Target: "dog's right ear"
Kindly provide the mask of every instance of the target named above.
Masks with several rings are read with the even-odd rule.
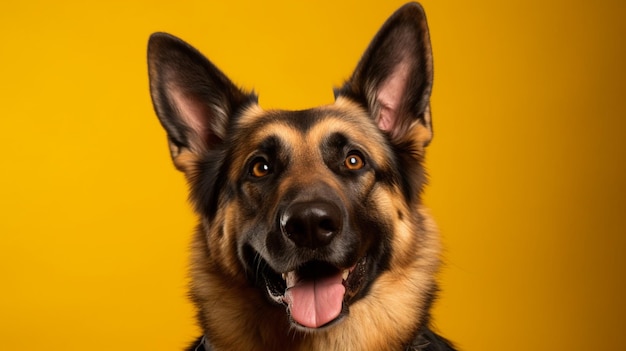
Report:
[[[165,33],[155,33],[149,38],[148,51],[148,62],[151,96],[156,113],[161,123],[167,132],[171,155],[175,166],[186,173],[191,172],[194,163],[200,155],[220,144],[225,138],[231,117],[250,104],[255,103],[257,99],[254,94],[244,92],[236,87],[223,73],[198,51],[180,39]]]

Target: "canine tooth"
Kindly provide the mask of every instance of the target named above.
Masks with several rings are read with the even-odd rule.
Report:
[[[343,271],[342,279],[345,281],[348,278],[350,271],[351,270],[347,269]]]
[[[296,284],[298,279],[297,275],[295,271],[291,271],[283,274],[283,278],[285,281],[287,289],[291,288],[292,287]]]

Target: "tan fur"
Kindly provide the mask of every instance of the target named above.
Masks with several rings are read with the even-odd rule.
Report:
[[[250,287],[233,272],[221,271],[215,267],[229,266],[214,259],[208,259],[205,235],[201,227],[196,235],[192,250],[192,293],[197,303],[203,305],[200,313],[208,323],[204,325],[216,350],[259,350],[259,345],[265,345],[263,351],[313,350],[344,351],[349,344],[352,350],[398,350],[414,332],[414,323],[426,310],[426,298],[435,285],[434,277],[439,266],[440,245],[435,224],[424,208],[420,207],[417,211],[425,218],[420,245],[410,247],[416,251],[406,250],[396,253],[392,268],[379,277],[367,297],[353,304],[348,318],[335,326],[309,334],[290,329],[282,306],[270,306],[258,291]],[[399,230],[395,237],[397,249],[408,234]],[[236,257],[224,257],[227,262],[234,262]],[[232,333],[236,330],[245,331],[241,333]],[[247,332],[256,329],[257,333]],[[226,256],[233,254],[229,251]]]
[[[178,147],[172,143],[170,143],[170,149],[172,154],[172,158],[175,166],[178,170],[183,171],[189,181],[190,176],[194,174],[197,158],[197,154],[193,152],[188,148],[182,148]]]
[[[437,228],[419,199],[426,176],[423,167],[425,149],[433,137],[429,102],[432,88],[433,68],[428,27],[422,6],[410,2],[396,11],[379,30],[344,86],[337,89],[335,103],[302,111],[262,110],[255,94],[236,87],[213,63],[184,41],[165,33],[153,33],[147,46],[151,96],[158,118],[168,135],[170,152],[176,168],[183,171],[191,187],[191,200],[201,220],[192,243],[190,296],[198,310],[198,320],[212,351],[288,351],[401,350],[428,343],[435,349],[452,350],[428,328],[429,310],[436,291],[435,277],[440,263],[440,246]]]
[[[315,332],[305,333],[290,326],[283,307],[268,304],[261,292],[249,285],[236,253],[236,234],[241,224],[237,216],[239,203],[231,202],[219,212],[212,223],[200,223],[192,248],[191,293],[195,303],[200,307],[199,316],[215,350],[262,350],[270,351],[305,350],[345,351],[348,344],[351,350],[397,350],[415,334],[415,321],[421,319],[428,309],[428,298],[435,288],[434,278],[439,266],[440,247],[437,230],[431,217],[423,207],[408,208],[399,189],[393,187],[376,186],[374,195],[378,211],[395,222],[396,228],[392,244],[394,250],[390,269],[377,278],[367,296],[354,303],[350,308],[350,314],[336,325]],[[335,105],[323,107],[328,117],[305,134],[291,127],[277,123],[269,123],[255,133],[244,149],[252,149],[256,143],[269,135],[277,136],[293,147],[294,161],[302,172],[284,175],[287,179],[282,187],[289,187],[291,181],[303,184],[324,178],[333,187],[341,187],[324,174],[330,170],[315,165],[321,164],[321,155],[315,153],[317,141],[332,131],[344,131],[360,137],[370,150],[376,151],[372,156],[379,162],[384,162],[385,152],[379,148],[383,141],[371,137],[374,125],[365,124],[356,126],[338,118],[333,118],[333,113],[351,113],[358,117],[365,113],[345,99],[339,99]],[[253,123],[267,114],[255,107],[242,116],[241,124]],[[422,149],[423,129],[417,125],[414,135],[415,141]],[[243,150],[231,161],[235,164],[243,164],[248,156]],[[190,156],[181,151],[181,164],[186,172],[193,173],[185,158]]]
[[[406,265],[394,265],[392,269],[379,277],[369,293],[368,297],[357,302],[351,306],[351,314],[344,322],[328,332],[324,338],[316,338],[310,344],[309,350],[345,350],[345,345],[349,345],[352,350],[399,350],[404,342],[416,331],[412,329],[415,321],[419,319],[425,310],[426,296],[430,293],[429,289],[434,287],[434,276],[439,266],[439,250],[438,235],[433,221],[428,217],[424,218],[428,218],[423,235],[423,244],[416,248],[417,252],[411,253],[413,260],[409,260]],[[341,340],[346,343],[341,344],[336,340]],[[425,214],[424,210],[420,208],[420,213]],[[397,233],[396,238],[404,235]],[[396,336],[390,340],[390,336]]]

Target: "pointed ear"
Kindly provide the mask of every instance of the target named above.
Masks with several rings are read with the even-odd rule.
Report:
[[[189,173],[191,164],[202,153],[215,147],[225,139],[230,118],[243,108],[256,102],[256,96],[239,90],[226,76],[198,51],[178,38],[165,33],[155,33],[149,38],[148,51],[148,62],[151,96],[156,113],[162,125],[166,129],[172,158],[177,168]]]
[[[432,133],[429,105],[433,79],[433,65],[429,33],[426,18],[422,7],[417,3],[408,3],[395,12],[385,23],[376,35],[361,59],[350,79],[336,93],[337,97],[347,97],[360,103],[369,111],[381,130],[386,132],[396,141],[412,138],[425,146],[431,141]]]

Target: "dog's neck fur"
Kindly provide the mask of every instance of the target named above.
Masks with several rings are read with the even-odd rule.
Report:
[[[425,332],[420,332],[413,338],[413,342],[411,344],[404,348],[404,351],[443,351],[447,349],[436,349],[434,345],[441,342],[428,328]],[[208,340],[203,335],[192,347],[190,351],[218,351],[213,348]]]
[[[422,328],[413,339],[412,343],[404,348],[404,351],[453,351],[452,347],[448,342],[437,335],[427,328]],[[215,350],[205,336],[203,336],[194,343],[188,351],[215,351]]]
[[[350,314],[342,321],[330,328],[311,333],[300,332],[291,327],[283,307],[269,304],[261,291],[243,280],[234,287],[233,280],[217,270],[210,270],[217,264],[206,243],[206,228],[200,228],[193,245],[193,253],[196,259],[192,271],[191,295],[199,309],[199,320],[206,336],[214,350],[314,350],[400,350],[415,344],[421,330],[427,329],[428,311],[436,290],[434,277],[439,265],[439,248],[438,233],[430,217],[421,209],[417,217],[421,218],[425,232],[420,241],[421,253],[413,261],[391,267],[377,278],[377,283],[372,285],[367,298],[358,301],[350,306]],[[280,321],[280,325],[266,323],[266,321]],[[207,283],[223,280],[224,284]],[[226,285],[230,287],[228,291],[222,291]]]

